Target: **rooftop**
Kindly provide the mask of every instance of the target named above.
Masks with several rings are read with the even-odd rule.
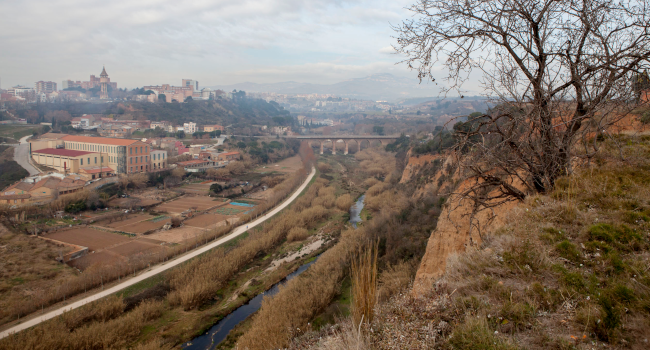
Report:
[[[97,153],[95,152],[81,151],[78,150],[62,149],[46,148],[40,150],[34,151],[31,153],[47,154],[61,156],[73,157],[80,156],[93,153]]]
[[[105,172],[114,172],[114,170],[112,168],[108,167],[103,167],[101,168],[97,166],[95,167],[93,167],[83,168],[79,170],[84,172],[92,174],[96,173]]]
[[[101,144],[115,145],[122,146],[132,145],[134,143],[138,142],[138,140],[113,138],[100,137],[82,136],[69,135],[61,139],[65,141],[78,142]]]

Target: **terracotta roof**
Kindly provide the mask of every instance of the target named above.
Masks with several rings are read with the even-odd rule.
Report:
[[[52,189],[56,189],[60,181],[61,183],[61,179],[54,177],[47,177],[42,179],[42,180],[38,182],[31,188],[30,192],[42,187],[44,187]]]
[[[114,172],[114,170],[112,168],[108,167],[104,167],[100,169],[100,167],[90,167],[86,168],[83,168],[79,170],[82,171],[86,173],[91,173],[110,172]]]
[[[43,154],[48,154],[60,156],[75,157],[93,153],[97,153],[98,152],[81,151],[77,150],[63,149],[45,148],[47,149],[36,150],[38,151],[32,151],[32,153]]]
[[[7,191],[15,188],[20,190],[27,191],[32,188],[33,184],[32,184],[25,182],[21,181],[11,185],[4,190],[5,192]]]
[[[0,200],[4,200],[19,199],[26,199],[31,197],[31,195],[27,193],[23,194],[13,195],[4,195],[0,196]]]
[[[233,152],[228,152],[219,154],[220,156],[224,155],[222,156],[232,155],[239,154],[239,152],[235,151],[231,151]]]
[[[131,145],[139,141],[140,140],[111,138],[99,137],[81,136],[69,135],[63,138],[64,141],[79,142],[99,144],[103,144],[124,146]]]

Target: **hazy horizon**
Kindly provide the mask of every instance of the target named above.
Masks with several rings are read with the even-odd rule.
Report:
[[[63,80],[87,80],[91,74],[98,76],[104,65],[112,81],[122,89],[167,83],[179,85],[182,78],[199,80],[201,86],[227,85],[246,82],[271,83],[290,81],[305,83],[329,84],[379,73],[390,73],[397,76],[415,78],[415,73],[396,63],[400,57],[390,54],[393,34],[389,24],[396,24],[410,15],[404,9],[411,1],[369,1],[277,0],[221,1],[181,3],[167,0],[137,2],[118,0],[110,2],[64,0],[26,2],[4,2],[0,4],[0,76],[3,88],[20,84],[31,86],[38,80],[53,81],[60,85]]]

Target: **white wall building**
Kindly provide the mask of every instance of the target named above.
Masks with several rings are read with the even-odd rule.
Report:
[[[186,134],[192,134],[198,131],[197,126],[197,124],[193,122],[188,122],[190,123],[184,123],[183,126],[183,130],[185,133]]]

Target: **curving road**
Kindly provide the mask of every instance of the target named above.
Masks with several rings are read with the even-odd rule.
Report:
[[[20,138],[19,145],[15,147],[14,154],[14,160],[21,166],[29,172],[30,176],[39,174],[41,172],[33,166],[29,161],[29,148],[30,144],[26,140],[32,136],[30,135]]]
[[[103,291],[75,302],[34,318],[12,327],[4,331],[0,332],[0,339],[15,333],[31,327],[69,311],[117,292],[121,290],[165,271],[208,251],[243,234],[249,229],[254,227],[262,223],[285,208],[294,201],[307,186],[317,172],[313,167],[312,171],[302,185],[284,202],[266,214],[256,220],[235,228],[232,233],[207,245],[190,252],[190,253],[156,266],[145,272],[137,276]]]

